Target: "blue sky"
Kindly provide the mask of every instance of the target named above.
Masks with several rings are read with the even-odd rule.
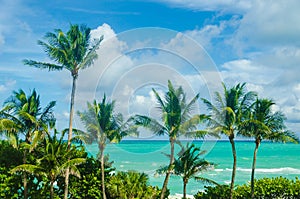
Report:
[[[201,1],[193,0],[128,0],[75,1],[63,0],[42,1],[24,0],[0,0],[0,105],[11,95],[12,91],[21,88],[28,92],[34,88],[38,91],[44,104],[52,100],[57,100],[56,115],[58,119],[58,128],[65,128],[68,118],[68,108],[71,80],[69,72],[49,72],[23,66],[22,59],[30,59],[48,61],[47,56],[37,44],[37,40],[42,39],[46,32],[59,28],[66,31],[70,24],[85,24],[93,29],[92,33],[95,38],[104,35],[103,46],[98,50],[99,58],[93,67],[81,73],[78,82],[76,109],[81,111],[85,106],[85,101],[100,98],[105,91],[112,99],[117,99],[117,109],[124,114],[142,113],[156,116],[155,102],[151,88],[155,87],[159,90],[164,90],[168,78],[173,80],[174,84],[183,86],[190,97],[199,92],[202,97],[210,98],[212,93],[220,87],[220,80],[231,86],[238,82],[247,82],[247,89],[257,91],[260,97],[272,98],[277,104],[273,109],[283,111],[288,118],[287,126],[296,132],[300,132],[300,79],[299,75],[300,53],[300,16],[299,12],[300,2],[296,0],[277,1],[265,0],[242,1],[238,0],[216,1],[205,0]],[[206,108],[199,102],[200,113]],[[80,128],[80,123],[77,118],[76,123]]]

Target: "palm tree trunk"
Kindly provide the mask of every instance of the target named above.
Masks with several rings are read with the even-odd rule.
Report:
[[[233,164],[232,175],[230,187],[230,199],[232,199],[233,198],[234,184],[236,172],[236,167],[237,161],[236,152],[234,138],[233,136],[230,136],[230,141],[232,148],[233,160]]]
[[[171,174],[171,165],[173,165],[174,161],[174,147],[175,139],[171,138],[170,139],[171,151],[170,158],[170,162],[168,170],[165,177],[163,185],[160,199],[164,199],[165,197],[165,193],[167,189],[168,182]]]
[[[25,171],[23,174],[23,181],[24,195],[24,199],[27,199],[28,197],[28,192],[27,179],[27,175]],[[26,149],[25,148],[23,155],[23,164],[26,164],[27,162],[27,157],[26,159],[27,153]]]
[[[256,165],[256,160],[259,144],[260,146],[260,140],[258,139],[256,139],[256,146],[254,151],[253,160],[252,168],[251,179],[251,198],[254,199],[254,177]]]
[[[103,199],[106,199],[105,186],[105,172],[104,168],[105,170],[104,165],[104,146],[102,146],[104,145],[100,146],[100,150],[101,164],[101,175],[102,191]]]
[[[187,180],[184,179],[183,182],[183,199],[186,199],[186,192]]]
[[[69,151],[71,146],[72,132],[72,126],[74,111],[74,107],[75,95],[76,85],[77,75],[72,75],[73,79],[72,85],[71,98],[70,108],[69,119],[69,124],[68,141],[68,149]],[[64,195],[64,199],[66,199],[68,198],[68,194],[69,176],[69,168],[66,169],[65,178],[65,184]]]
[[[54,186],[53,188],[54,184],[54,182],[55,181],[51,180],[50,187],[50,199],[53,199],[54,197]]]

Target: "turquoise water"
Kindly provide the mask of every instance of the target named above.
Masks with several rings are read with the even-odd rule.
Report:
[[[106,147],[106,154],[110,154],[110,160],[114,161],[114,166],[119,170],[134,170],[143,172],[149,175],[151,185],[161,186],[165,177],[155,175],[155,171],[160,167],[168,164],[168,158],[161,153],[169,153],[170,148],[168,141],[125,140],[118,144],[111,144]],[[300,175],[300,144],[288,144],[263,142],[260,147],[258,152],[257,161],[256,178],[283,176],[292,179]],[[226,141],[194,141],[193,144],[208,152],[202,157],[211,162],[217,164],[214,170],[200,174],[203,176],[212,179],[221,184],[230,183],[232,164],[232,156],[230,143]],[[253,141],[236,141],[237,159],[237,167],[236,184],[240,184],[248,182],[250,178],[253,152],[255,145]],[[182,182],[180,177],[172,176],[169,183],[169,187],[172,194],[178,193],[182,193]],[[191,179],[186,189],[189,194],[194,194],[203,189],[204,185]],[[93,155],[97,154],[97,144],[87,146],[87,150]],[[180,147],[176,147],[177,152]]]

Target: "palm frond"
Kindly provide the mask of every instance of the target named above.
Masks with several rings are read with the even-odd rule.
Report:
[[[25,59],[24,61],[23,59],[23,64],[36,67],[36,68],[43,69],[48,69],[49,71],[62,70],[63,68],[63,66],[50,63],[39,62],[31,60],[29,60]]]
[[[38,166],[30,164],[23,164],[18,166],[17,166],[10,170],[11,173],[24,172],[35,174],[37,175],[38,173],[38,175],[41,174],[45,174],[42,172],[42,168]]]
[[[85,56],[82,61],[79,65],[78,68],[80,69],[84,69],[89,66],[93,64],[95,59],[97,59],[98,56],[96,51],[99,49],[100,44],[103,40],[103,36],[101,36],[97,41],[96,40],[94,45],[93,43],[93,46],[89,49],[87,54]]]
[[[159,122],[154,119],[147,116],[139,115],[134,115],[136,116],[132,116],[130,120],[134,122],[135,125],[142,126],[153,131],[155,133],[153,134],[161,135],[166,134],[168,132],[164,126],[159,123]]]
[[[190,114],[193,109],[195,109],[195,104],[199,98],[200,95],[198,94],[186,105],[184,105],[182,112],[181,118],[182,116],[182,122],[186,122],[185,121],[190,118]]]
[[[198,176],[196,176],[193,178],[197,181],[201,181],[200,182],[209,184],[213,184],[217,186],[220,185],[218,183],[210,179]]]

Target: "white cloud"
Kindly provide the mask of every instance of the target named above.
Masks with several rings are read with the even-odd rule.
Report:
[[[0,53],[4,52],[7,53],[41,53],[40,49],[36,44],[36,40],[42,36],[36,31],[32,31],[30,24],[33,21],[26,21],[28,17],[36,17],[36,15],[40,15],[44,14],[40,10],[33,7],[28,7],[24,1],[18,0],[11,1],[9,0],[2,0],[0,10]],[[32,29],[37,29],[35,27]]]
[[[0,92],[5,92],[3,91],[11,90],[14,86],[16,84],[16,80],[8,80],[6,81],[2,84],[0,84]]]
[[[78,108],[84,107],[86,101],[94,99],[100,100],[104,92],[113,99],[117,100],[116,107],[118,111],[127,114],[136,113],[145,109],[147,113],[152,110],[153,96],[149,99],[145,97],[152,88],[157,86],[165,88],[168,79],[172,80],[174,85],[182,85],[189,96],[193,96],[209,84],[216,85],[220,80],[220,76],[214,64],[210,58],[200,45],[188,36],[173,31],[169,34],[169,30],[163,29],[139,29],[132,31],[121,33],[117,35],[107,23],[92,31],[92,36],[98,38],[104,34],[104,40],[98,51],[98,58],[94,66],[80,72],[78,82],[78,86],[76,100]],[[64,83],[68,89],[70,84],[69,80]],[[144,31],[147,31],[149,37],[145,37]],[[137,96],[134,100],[131,96]],[[209,78],[206,76],[209,72]],[[66,99],[70,99],[68,95]]]
[[[282,45],[299,45],[300,43],[299,37],[300,29],[299,19],[300,19],[299,13],[300,1],[296,0],[280,1],[273,1],[269,0],[265,1],[256,0],[252,1],[252,5],[243,16],[239,29],[237,30],[237,34],[235,38],[244,45],[250,46],[258,46],[262,48],[267,46]]]
[[[140,95],[137,95],[136,97],[135,95],[136,101],[138,104],[144,104],[145,102],[145,97]]]
[[[232,84],[239,82],[244,82],[251,83],[253,88],[257,87],[256,86],[269,84],[275,80],[279,75],[280,70],[268,67],[259,63],[252,61],[248,59],[242,59],[238,60],[234,60],[229,62],[224,63],[221,67],[222,72],[221,73],[222,77],[223,77],[225,82],[229,82]],[[260,90],[262,89],[257,89]]]
[[[213,0],[215,1],[207,0],[198,1],[192,0],[163,0],[163,2],[165,2],[173,6],[179,7],[183,7],[188,8],[194,10],[214,11],[228,12],[232,12],[233,11],[238,13],[243,12],[251,7],[251,2],[240,0]]]
[[[186,31],[185,33],[189,36],[197,41],[200,45],[204,46],[205,49],[210,48],[212,48],[211,40],[214,38],[219,37],[224,28],[224,23],[219,24],[221,25],[207,25],[202,28],[199,30]]]
[[[258,93],[258,97],[263,98],[268,98],[273,100],[276,104],[273,111],[282,111],[286,116],[288,120],[288,127],[295,131],[299,131],[300,125],[294,123],[299,123],[300,119],[300,99],[299,101],[300,93],[300,80],[298,74],[295,70],[287,71],[286,72],[286,68],[279,68],[267,66],[260,63],[255,62],[251,60],[242,59],[228,62],[223,64],[221,74],[224,79],[224,82],[229,85],[233,85],[240,82],[246,82],[247,89]]]

